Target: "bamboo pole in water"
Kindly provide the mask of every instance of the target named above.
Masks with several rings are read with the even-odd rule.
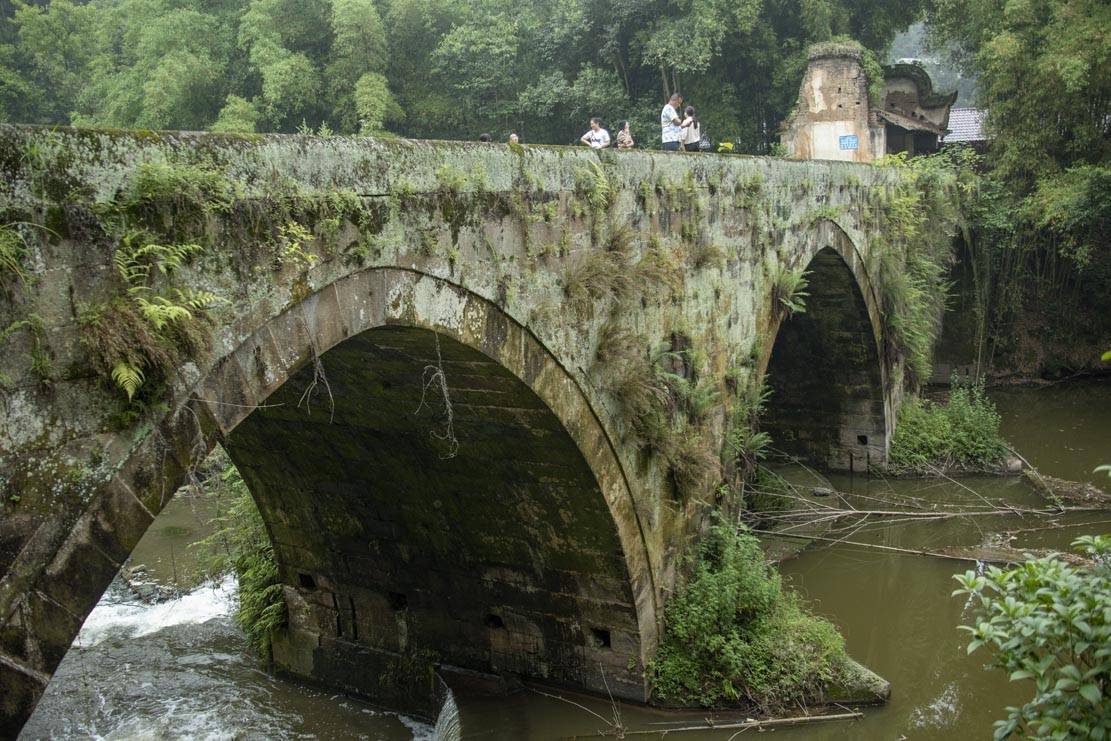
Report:
[[[663,737],[673,733],[705,731],[736,730],[740,731],[806,724],[815,722],[853,720],[863,718],[863,713],[851,711],[846,713],[778,718],[762,720],[748,720],[741,722],[718,724],[705,723],[701,725],[676,727],[664,729],[648,729],[628,730],[618,729],[587,735],[578,735],[563,737],[567,741],[576,741],[580,739],[607,738],[625,738],[631,736],[655,735]]]

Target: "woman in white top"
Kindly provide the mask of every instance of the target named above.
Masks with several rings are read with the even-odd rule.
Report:
[[[609,146],[611,141],[610,135],[606,129],[602,128],[601,118],[595,117],[590,119],[590,129],[581,137],[580,141],[595,149],[601,149]]]
[[[681,125],[683,128],[683,142],[685,150],[692,152],[699,151],[699,144],[702,138],[699,121],[698,121],[694,107],[688,106],[684,111],[685,117]]]

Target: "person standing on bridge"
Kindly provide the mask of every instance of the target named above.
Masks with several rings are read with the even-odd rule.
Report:
[[[685,150],[691,152],[699,151],[702,136],[699,122],[694,106],[687,106],[684,112],[685,117],[681,125],[683,128],[683,142]]]
[[[630,125],[628,121],[622,121],[619,126],[616,138],[616,146],[620,149],[628,149],[634,147],[635,142],[631,134]]]
[[[665,151],[677,151],[680,147],[684,132],[684,122],[678,114],[678,108],[682,105],[683,99],[679,92],[675,92],[670,97],[668,102],[663,108],[661,112],[662,146]]]
[[[602,123],[601,119],[597,117],[590,118],[590,129],[581,137],[580,141],[593,149],[601,149],[609,146],[611,139],[608,131],[602,127]]]

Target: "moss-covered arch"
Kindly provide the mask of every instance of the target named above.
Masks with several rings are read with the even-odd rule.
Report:
[[[509,420],[520,438],[537,422],[536,434],[567,460],[584,485],[582,503],[594,496],[591,512],[605,519],[590,525],[598,535],[577,573],[567,560],[547,572],[542,564],[521,564],[517,574],[492,564],[483,577],[490,590],[506,597],[473,622],[473,609],[453,611],[448,603],[440,607],[463,625],[437,634],[496,645],[505,660],[488,662],[419,644],[409,625],[408,641],[363,632],[361,641],[343,627],[343,614],[331,623],[336,630],[307,647],[305,633],[320,625],[321,609],[336,611],[341,596],[353,612],[368,614],[379,597],[383,610],[398,610],[398,592],[350,584],[304,562],[282,566],[293,629],[278,645],[280,661],[293,672],[374,694],[375,665],[388,667],[411,649],[480,670],[507,671],[613,693],[641,700],[647,696],[641,669],[654,654],[659,628],[657,598],[647,547],[624,471],[603,428],[578,384],[532,334],[492,303],[442,279],[404,269],[376,268],[350,274],[320,289],[258,327],[246,329],[238,347],[197,378],[190,401],[132,439],[113,442],[124,461],[114,477],[92,495],[90,506],[74,525],[48,567],[40,573],[17,610],[18,619],[5,626],[4,662],[0,662],[0,686],[5,692],[3,715],[22,725],[89,612],[158,511],[187,479],[189,467],[219,441],[241,462],[251,463],[237,431],[249,424],[253,412],[291,379],[313,377],[313,358],[322,358],[328,375],[328,352],[362,336],[381,346],[385,332],[400,340],[440,338],[446,363],[485,363],[493,374],[475,383],[505,384],[536,404],[529,421]],[[566,556],[583,544],[567,533],[567,548],[537,548],[540,559]],[[313,399],[313,416],[331,413],[323,389]],[[572,529],[581,524],[575,512],[556,509]],[[344,379],[334,368],[329,380],[338,399]],[[275,532],[274,510],[261,502],[268,528]],[[533,618],[542,613],[559,618],[545,625]],[[503,412],[510,418],[530,415],[512,408]],[[261,480],[248,469],[244,476],[257,487]],[[544,571],[544,585],[527,572]],[[551,630],[565,630],[561,641],[553,640]],[[595,569],[591,555],[605,566]],[[516,522],[528,525],[525,513]]]
[[[862,471],[886,461],[893,424],[893,392],[888,385],[888,369],[883,361],[880,301],[862,255],[848,234],[832,220],[820,219],[809,235],[796,265],[809,272],[805,312],[786,317],[776,312],[771,321],[761,356],[761,373],[772,393],[762,425],[773,437],[775,449],[834,470]]]

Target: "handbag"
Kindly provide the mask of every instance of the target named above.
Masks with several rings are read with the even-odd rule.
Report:
[[[705,152],[712,151],[713,147],[712,143],[707,136],[703,135],[698,144],[698,151]]]

